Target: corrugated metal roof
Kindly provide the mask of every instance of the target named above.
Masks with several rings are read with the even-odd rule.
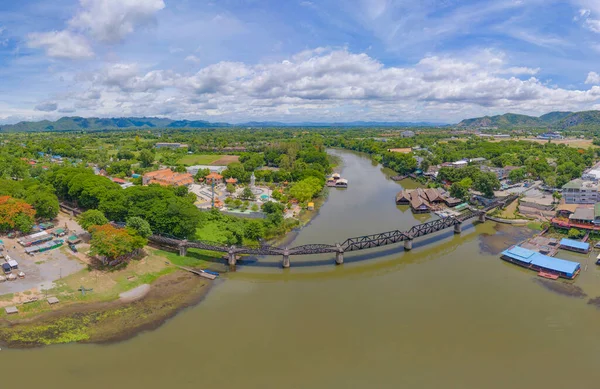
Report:
[[[577,241],[570,239],[564,238],[560,240],[560,245],[563,246],[573,247],[574,248],[584,250],[589,250],[589,243]]]
[[[529,263],[547,269],[565,273],[572,276],[580,267],[580,263],[565,260],[544,255],[534,251],[517,246],[513,247],[513,248],[503,251],[502,254],[503,255],[516,259],[522,262]]]

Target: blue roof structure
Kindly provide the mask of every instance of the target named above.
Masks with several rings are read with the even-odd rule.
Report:
[[[564,238],[560,240],[560,245],[575,248],[581,250],[583,250],[588,251],[590,246],[589,243],[577,241],[570,239]]]
[[[528,263],[534,265],[550,270],[564,273],[572,277],[580,267],[580,263],[565,260],[544,255],[534,251],[523,248],[519,246],[515,246],[502,252],[502,255],[506,256],[524,263]]]

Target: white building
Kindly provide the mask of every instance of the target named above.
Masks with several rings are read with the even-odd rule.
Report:
[[[575,179],[564,185],[562,194],[566,204],[594,204],[600,200],[600,195],[598,191],[598,183],[591,181],[585,181],[581,179]]]

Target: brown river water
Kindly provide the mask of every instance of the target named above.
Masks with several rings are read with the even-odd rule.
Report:
[[[198,306],[187,309],[156,330],[145,332],[127,341],[106,345],[64,345],[28,350],[0,350],[0,362],[4,369],[1,387],[84,389],[101,388],[346,388],[600,388],[600,309],[587,302],[600,296],[600,273],[591,257],[560,252],[559,257],[580,261],[585,270],[574,283],[558,282],[552,285],[541,284],[534,273],[501,261],[497,252],[533,233],[527,229],[486,223],[465,225],[460,235],[454,235],[452,229],[414,241],[413,250],[405,253],[401,245],[346,254],[344,264],[336,267],[332,255],[291,257],[291,269],[280,269],[280,258],[262,258],[227,275]],[[409,209],[395,206],[394,197],[401,186],[411,187],[411,181],[396,183],[389,179],[390,173],[360,154],[333,150],[345,160],[342,175],[350,181],[348,190],[333,190],[317,217],[299,233],[292,245],[340,242],[345,238],[400,228],[405,229],[435,217],[431,215],[414,216]]]

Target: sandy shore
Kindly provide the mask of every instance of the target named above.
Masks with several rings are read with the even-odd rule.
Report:
[[[185,308],[198,304],[207,294],[215,282],[200,278],[191,274],[179,271],[160,278],[152,284],[139,289],[124,300],[120,299],[108,302],[82,303],[69,305],[26,319],[8,317],[0,320],[0,343],[2,347],[15,348],[27,348],[60,343],[78,342],[83,343],[100,343],[113,342],[128,339],[144,331],[156,328]]]

